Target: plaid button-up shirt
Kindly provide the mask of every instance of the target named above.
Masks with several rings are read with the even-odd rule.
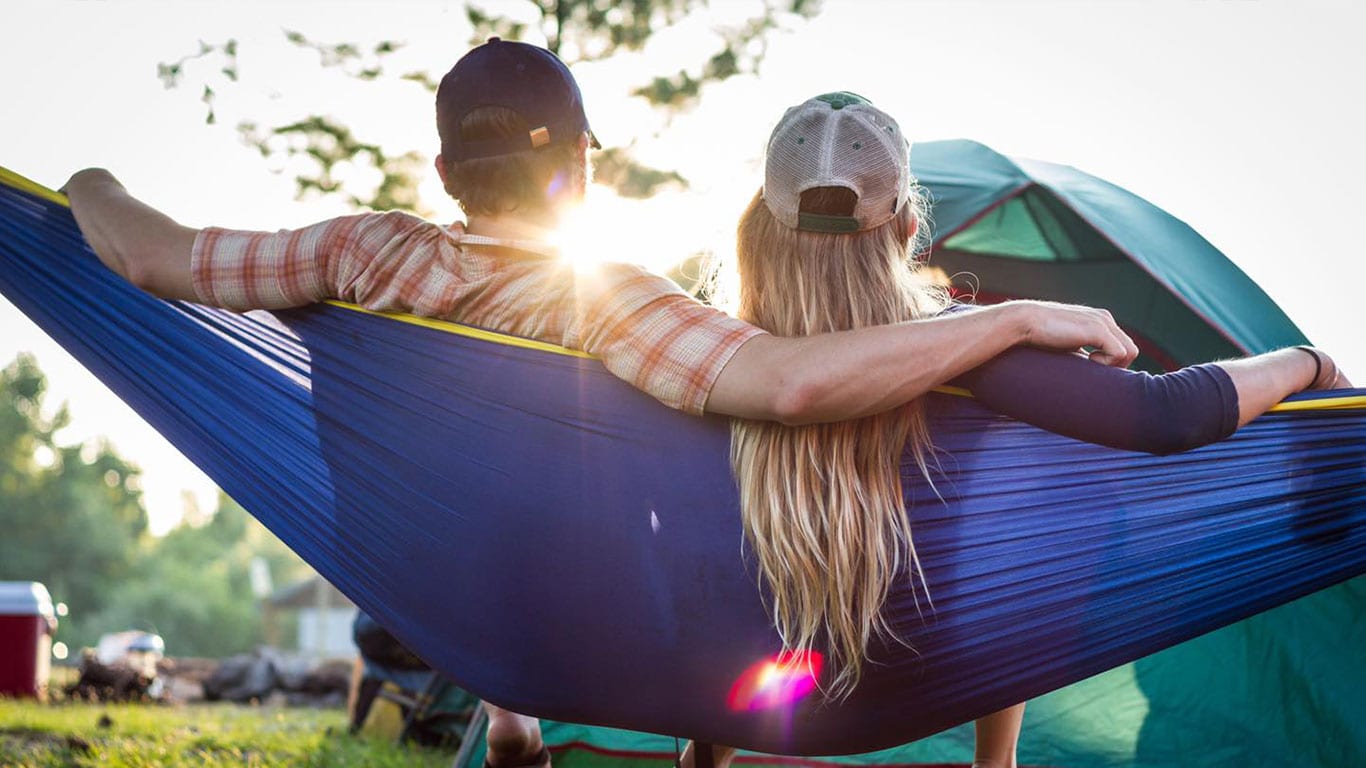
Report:
[[[440,318],[582,350],[599,357],[610,371],[674,408],[700,415],[718,374],[742,344],[762,331],[694,300],[667,279],[635,266],[613,264],[584,269],[555,258],[512,249],[464,246],[454,234],[440,226],[401,212],[350,215],[300,229],[267,233],[207,228],[196,237],[192,257],[194,287],[203,303],[235,309],[277,309],[337,298],[373,310]]]

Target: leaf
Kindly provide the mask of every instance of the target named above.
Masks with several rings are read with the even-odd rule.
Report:
[[[702,81],[685,71],[681,70],[671,77],[656,77],[649,84],[632,90],[631,95],[645,98],[651,105],[678,108],[692,104],[701,93]]]
[[[178,83],[182,70],[180,64],[174,64],[158,63],[157,68],[157,75],[166,89],[174,88]]]
[[[653,196],[666,187],[685,189],[689,183],[679,172],[657,169],[640,163],[631,157],[628,150],[621,148],[610,148],[597,153],[594,159],[594,182],[614,188],[619,195],[627,198],[642,199]]]
[[[413,71],[400,76],[400,79],[415,82],[422,86],[431,93],[435,93],[439,86],[438,82],[434,80],[430,74],[420,71]]]

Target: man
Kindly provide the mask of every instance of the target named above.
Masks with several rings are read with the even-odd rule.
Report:
[[[435,169],[469,218],[463,229],[449,229],[400,213],[351,215],[295,231],[269,233],[187,228],[131,197],[111,175],[101,170],[81,171],[66,186],[81,231],[105,264],[155,295],[239,309],[276,309],[337,297],[373,309],[440,317],[570,346],[597,355],[612,372],[676,409],[800,424],[858,417],[895,407],[1023,342],[1067,351],[1094,346],[1093,360],[1125,367],[1138,350],[1104,310],[1017,301],[954,316],[813,337],[779,339],[695,301],[664,279],[632,266],[608,265],[587,273],[553,257],[542,241],[585,194],[588,149],[595,146],[576,83],[561,61],[544,49],[494,38],[462,58],[442,80],[437,96],[437,124],[441,145]],[[489,765],[548,765],[536,721],[490,706]]]

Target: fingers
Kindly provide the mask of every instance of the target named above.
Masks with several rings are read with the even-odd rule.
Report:
[[[70,195],[70,190],[86,184],[107,181],[118,182],[110,172],[102,168],[85,168],[73,174],[57,191],[63,194]]]
[[[1322,365],[1325,370],[1320,376],[1319,380],[1314,382],[1311,388],[1321,390],[1351,388],[1352,384],[1342,372],[1332,357],[1321,350],[1316,350],[1317,355],[1321,360]]]
[[[1026,334],[1026,343],[1041,347],[1062,350],[1075,350],[1081,347],[1089,348],[1088,357],[1096,362],[1117,367],[1128,367],[1138,355],[1138,346],[1120,327],[1108,311],[1081,306],[1044,302],[1020,301],[1031,310],[1033,318]]]
[[[1135,341],[1126,333],[1121,328],[1120,333],[1125,344],[1126,348],[1124,367],[1127,367],[1135,361],[1139,354],[1139,349]]]
[[[1109,311],[1102,309],[1091,310],[1096,316],[1099,326],[1097,332],[1099,339],[1096,350],[1090,354],[1090,359],[1096,362],[1120,368],[1128,367],[1138,355],[1138,347],[1131,337],[1120,328]]]

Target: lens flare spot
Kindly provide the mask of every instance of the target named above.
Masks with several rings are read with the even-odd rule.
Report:
[[[791,706],[815,690],[823,663],[823,656],[817,651],[783,652],[757,662],[742,673],[733,686],[728,697],[728,706],[735,711],[759,711]]]

